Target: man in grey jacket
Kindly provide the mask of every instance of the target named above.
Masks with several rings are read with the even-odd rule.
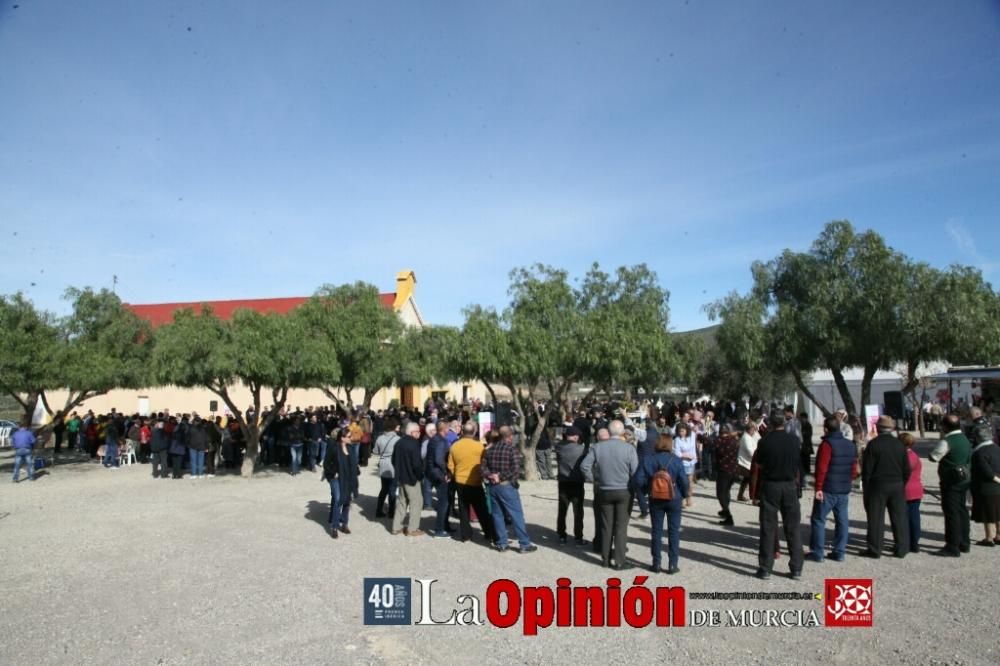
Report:
[[[590,449],[581,464],[581,470],[586,480],[594,482],[599,491],[598,503],[601,515],[601,548],[604,567],[611,567],[613,543],[614,568],[620,570],[626,568],[627,528],[629,520],[629,483],[638,468],[638,456],[635,448],[622,439],[626,428],[621,420],[614,420],[609,425],[610,439]]]

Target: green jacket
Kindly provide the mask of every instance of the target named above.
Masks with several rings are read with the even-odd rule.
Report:
[[[945,437],[948,444],[948,452],[939,462],[938,471],[941,482],[950,486],[966,486],[971,482],[969,477],[972,449],[972,445],[964,434],[959,431],[954,431]],[[958,473],[960,467],[964,468],[965,478],[961,478]]]

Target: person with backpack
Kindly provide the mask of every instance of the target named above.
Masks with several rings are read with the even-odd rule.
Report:
[[[381,489],[377,499],[375,516],[394,518],[396,506],[396,497],[397,489],[392,459],[395,447],[400,438],[398,431],[399,423],[395,418],[390,416],[385,419],[384,431],[376,441],[373,453],[378,459],[378,471],[381,481]],[[384,503],[388,497],[388,513],[384,508]]]
[[[651,551],[652,559],[651,572],[661,573],[662,538],[664,518],[667,518],[668,536],[668,574],[679,573],[679,547],[682,504],[689,494],[690,487],[687,472],[680,459],[673,452],[674,437],[666,431],[658,436],[653,455],[644,458],[635,475],[635,484],[649,499],[648,503],[651,522]]]

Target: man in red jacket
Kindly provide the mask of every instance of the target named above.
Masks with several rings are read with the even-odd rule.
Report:
[[[834,542],[828,558],[840,562],[845,556],[849,529],[848,504],[853,482],[859,472],[854,443],[843,436],[838,419],[833,415],[824,420],[824,436],[818,449],[815,472],[816,490],[811,519],[810,553],[807,557],[812,561],[819,562],[824,561],[825,524],[830,511],[834,512],[835,524]]]

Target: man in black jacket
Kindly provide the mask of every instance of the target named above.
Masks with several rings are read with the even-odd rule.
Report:
[[[867,548],[860,556],[878,559],[881,555],[883,542],[885,512],[888,505],[895,547],[894,556],[902,559],[909,551],[908,509],[905,499],[904,489],[911,470],[905,447],[901,441],[892,434],[895,429],[895,420],[886,414],[878,418],[876,426],[878,434],[865,448],[862,460],[862,482],[864,501],[867,517]]]
[[[557,447],[556,451],[558,474],[558,492],[557,531],[560,544],[567,544],[567,530],[566,519],[569,506],[573,507],[574,523],[573,527],[576,544],[581,547],[587,543],[583,537],[585,485],[580,465],[587,448],[580,442],[582,433],[576,426],[571,426],[564,431],[564,439]]]
[[[765,580],[769,578],[774,563],[779,511],[781,516],[789,553],[790,575],[793,580],[800,580],[804,557],[800,528],[800,510],[797,487],[800,464],[801,445],[797,437],[784,431],[785,418],[782,412],[775,410],[769,418],[769,433],[762,438],[757,448],[756,454],[761,486],[759,518],[760,526],[759,567],[756,576]]]
[[[150,446],[153,478],[168,478],[168,450],[170,446],[170,441],[164,429],[164,420],[158,419],[155,424],[151,434],[151,441]]]
[[[399,498],[393,519],[392,534],[398,534],[402,528],[403,533],[409,536],[421,536],[425,533],[419,529],[420,515],[423,505],[421,482],[424,476],[423,460],[421,456],[421,442],[417,439],[421,427],[414,421],[409,421],[406,426],[405,434],[396,444],[392,457],[392,462],[399,491]],[[408,528],[402,527],[404,515],[408,515]]]

